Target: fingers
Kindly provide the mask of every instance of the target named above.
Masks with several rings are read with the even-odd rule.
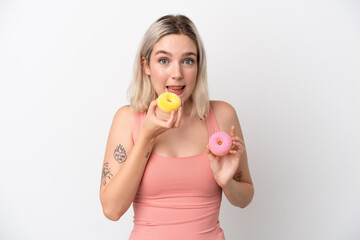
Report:
[[[232,143],[232,147],[230,151],[228,152],[233,155],[238,155],[240,157],[243,153],[245,151],[245,147],[241,142],[237,141],[233,141]]]
[[[237,136],[233,137],[231,137],[231,140],[234,142],[239,142],[243,145],[245,145],[243,140],[241,139]]]
[[[206,152],[208,156],[209,160],[211,160],[211,161],[216,159],[218,157],[214,155],[210,150],[209,145],[207,145]]]
[[[156,119],[156,123],[157,121],[162,127],[169,128],[176,127],[180,126],[181,119],[183,114],[182,113],[182,107],[180,107],[177,113],[173,111],[172,113],[171,111],[169,118],[167,118],[167,120],[159,118],[156,116],[157,102],[157,98],[150,103],[148,110],[148,115],[153,116],[155,115]]]
[[[182,107],[180,107],[177,113],[176,120],[175,124],[174,125],[175,128],[178,128],[180,125],[182,118],[183,114],[183,110]]]
[[[244,147],[241,143],[234,141],[233,144],[233,148],[231,150],[237,151],[237,150],[241,151],[245,148]]]
[[[244,145],[245,145],[243,140],[241,139],[237,136],[236,135],[236,130],[234,126],[232,126],[231,129],[230,134],[230,138],[231,136],[232,141],[237,141]]]
[[[244,145],[244,141],[238,137],[234,138],[231,140],[234,142],[238,142],[242,144],[243,145]]]
[[[209,154],[210,152],[209,145],[207,145],[206,148],[206,153]]]
[[[175,128],[178,128],[180,125],[182,119],[183,113],[183,102],[181,102],[181,107],[178,109],[176,117],[176,121],[174,125]]]
[[[149,114],[154,115],[157,105],[157,99],[156,99],[152,101],[149,106],[148,111]]]
[[[233,135],[234,133],[235,135],[235,129],[233,125],[231,129],[231,134],[232,146],[230,151],[228,152],[231,154],[235,154],[240,153],[240,154],[244,151],[245,147],[244,141],[237,136]]]
[[[233,125],[231,128],[230,135],[231,137],[235,137],[236,136],[235,133],[235,128]]]
[[[230,150],[229,153],[232,154],[237,154],[239,152],[236,150]]]
[[[166,122],[166,126],[167,128],[171,128],[174,124],[176,119],[175,114],[175,113],[176,112],[172,111],[169,118]]]

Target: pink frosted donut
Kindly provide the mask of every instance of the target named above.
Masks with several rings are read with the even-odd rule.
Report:
[[[227,133],[223,132],[215,132],[209,139],[209,146],[210,150],[214,155],[221,156],[228,154],[229,151],[232,145],[232,141],[230,137]]]

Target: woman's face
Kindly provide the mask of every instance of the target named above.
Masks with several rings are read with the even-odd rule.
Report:
[[[197,56],[197,48],[194,42],[189,37],[185,35],[172,34],[163,37],[155,44],[151,54],[149,63],[143,60],[144,72],[149,75],[153,86],[158,96],[159,94],[166,92],[171,92],[177,94],[184,103],[191,96],[195,87],[198,69]]]

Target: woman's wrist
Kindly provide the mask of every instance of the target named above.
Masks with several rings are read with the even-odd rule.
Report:
[[[148,147],[152,149],[152,148],[155,144],[156,140],[156,137],[146,135],[145,133],[141,132],[140,133],[138,139],[138,141],[141,141],[143,143]]]
[[[252,185],[252,184],[245,182],[238,182],[233,179],[231,179],[228,183],[222,187],[222,189],[227,198],[230,202],[232,204],[239,207],[243,208],[247,206],[251,201],[253,197],[254,193],[254,189]]]
[[[228,182],[220,183],[219,185],[223,190],[224,192],[229,190],[233,187],[232,185],[236,182],[232,179],[231,178]]]

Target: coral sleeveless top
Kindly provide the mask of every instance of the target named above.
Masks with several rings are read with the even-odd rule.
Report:
[[[224,234],[220,226],[218,219],[222,195],[222,191],[215,181],[213,175],[207,155],[206,150],[201,153],[194,156],[176,158],[159,156],[154,153],[150,155],[142,180],[135,198],[133,202],[134,218],[134,227],[130,236],[130,240],[224,240]],[[209,136],[218,130],[217,123],[211,108],[206,121]],[[136,114],[133,132],[134,143],[137,138],[146,112]]]

